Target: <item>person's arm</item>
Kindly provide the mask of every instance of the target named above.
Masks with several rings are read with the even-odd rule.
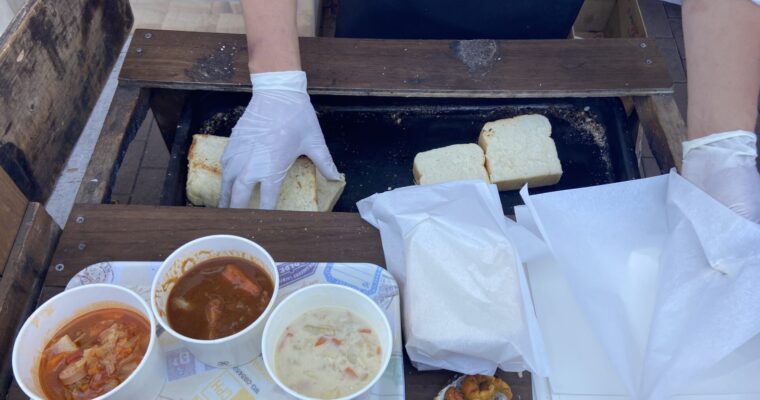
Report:
[[[256,73],[282,71],[297,71],[301,69],[296,16],[296,0],[241,0],[243,11],[247,37],[249,59],[248,64],[251,73]]]
[[[685,0],[682,10],[688,74],[688,140],[683,143],[683,158],[682,175],[711,196],[745,218],[760,223],[760,175],[757,168],[757,136],[754,131],[758,113],[758,95],[760,91],[760,0],[733,0]]]
[[[252,97],[245,111],[234,127],[222,158],[222,183],[218,207],[244,208],[249,206],[253,191],[258,186],[260,190],[259,208],[272,209],[277,206],[281,186],[289,169],[299,156],[307,155],[325,177],[330,180],[339,180],[339,174],[328,149],[315,112],[308,95],[306,75],[301,69],[296,20],[296,0],[242,0],[247,36],[252,88]]]
[[[760,7],[749,0],[685,0],[682,8],[688,79],[688,139],[694,139],[715,133],[740,130],[754,132],[758,111],[758,95],[760,91]]]

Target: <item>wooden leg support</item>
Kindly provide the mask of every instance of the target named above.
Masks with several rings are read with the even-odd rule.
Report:
[[[675,166],[680,172],[682,160],[682,143],[686,138],[686,125],[672,95],[656,95],[658,96],[634,97],[634,102],[637,114],[642,125],[653,154],[657,162],[661,172],[666,173]]]

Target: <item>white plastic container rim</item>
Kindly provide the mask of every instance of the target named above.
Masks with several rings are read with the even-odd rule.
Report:
[[[38,308],[26,321],[17,335],[16,341],[24,336],[37,319],[44,319],[44,313],[50,313],[49,307],[59,300],[64,297],[81,295],[81,292],[105,288],[109,290],[120,291],[134,298],[136,302],[142,306],[143,310],[137,310],[127,305],[122,307],[137,312],[146,318],[150,325],[150,339],[145,354],[135,370],[119,386],[92,400],[99,400],[108,399],[111,395],[127,385],[134,380],[146,363],[149,355],[157,344],[156,323],[151,309],[140,296],[128,289],[120,286],[109,284],[90,284],[64,291],[53,297]],[[87,312],[109,307],[118,307],[119,301],[102,300],[96,303],[83,305],[80,312],[73,312],[70,318],[66,318],[58,326],[51,330],[52,334],[46,340],[46,344],[60,329],[77,317]],[[20,348],[14,343],[12,358],[12,367],[14,376],[21,376],[17,359],[22,356]],[[28,387],[22,379],[15,379],[24,393],[34,400],[46,400],[35,395],[35,391]],[[102,303],[104,307],[97,307]],[[37,354],[31,356],[37,358]]]
[[[376,384],[386,371],[390,360],[392,350],[393,336],[390,324],[385,314],[376,302],[363,293],[357,290],[346,286],[334,284],[315,284],[300,289],[290,295],[286,298],[275,308],[265,326],[262,341],[262,356],[267,372],[279,387],[295,398],[302,400],[321,400],[319,399],[306,396],[291,389],[281,382],[276,373],[273,366],[269,364],[269,356],[268,352],[270,335],[271,321],[277,320],[279,312],[286,307],[291,302],[301,296],[307,295],[312,291],[321,291],[326,289],[333,290],[342,290],[350,293],[354,296],[369,304],[375,311],[383,322],[383,327],[387,340],[381,344],[384,353],[381,366],[374,378],[366,385],[355,392],[345,396],[330,400],[348,400],[357,398],[365,393]],[[307,312],[324,306],[317,304],[312,308],[305,309],[301,312]],[[276,341],[279,340],[279,336],[271,338]],[[296,315],[291,321],[300,316]],[[360,315],[359,316],[365,319],[367,318]]]

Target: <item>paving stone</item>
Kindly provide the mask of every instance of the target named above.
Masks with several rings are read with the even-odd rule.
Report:
[[[151,168],[165,168],[167,167],[170,155],[157,125],[154,120],[147,139],[147,143],[142,160],[141,166]]]
[[[138,174],[137,178],[130,202],[130,204],[153,205],[158,205],[160,201],[160,198],[166,174],[166,170],[157,168],[141,168]]]
[[[127,152],[117,174],[116,179],[111,191],[115,194],[124,194],[128,195],[132,192],[136,178],[140,165],[145,147],[145,141],[139,141],[133,140],[128,147]]]
[[[111,204],[129,204],[131,195],[127,194],[112,194],[110,199]]]
[[[674,82],[679,83],[686,82],[686,75],[681,58],[678,52],[677,46],[673,38],[656,38],[657,45],[661,53],[667,64],[668,70]]]
[[[664,2],[666,3],[663,4],[668,18],[681,18],[681,6],[676,4]]]
[[[639,0],[640,9],[641,9],[647,31],[649,37],[656,38],[671,38],[672,34],[665,9],[661,0]]]

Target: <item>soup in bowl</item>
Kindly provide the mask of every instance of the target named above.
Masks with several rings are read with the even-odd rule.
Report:
[[[261,354],[261,337],[264,326],[278,292],[279,278],[275,263],[265,250],[250,240],[230,235],[215,235],[197,239],[184,245],[171,254],[163,263],[155,276],[151,291],[151,306],[158,322],[168,333],[179,340],[202,362],[213,367],[226,368],[242,365],[250,362]]]
[[[164,384],[166,373],[155,333],[156,323],[148,306],[139,296],[125,288],[104,283],[84,286],[63,292],[42,305],[25,323],[20,331],[14,346],[12,358],[14,373],[23,391],[33,399],[65,400],[74,399],[109,399],[156,398]]]
[[[386,369],[390,359],[393,340],[389,322],[379,306],[370,298],[358,291],[345,286],[329,284],[319,284],[300,289],[283,300],[275,309],[265,327],[262,348],[263,359],[267,370],[277,384],[288,393],[302,400],[324,399],[337,400],[352,399],[364,393],[378,381]]]

